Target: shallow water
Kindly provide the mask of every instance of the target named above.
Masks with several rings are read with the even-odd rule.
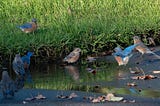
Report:
[[[129,77],[133,76],[131,75],[128,67],[126,66],[118,66],[116,62],[112,63],[104,60],[104,58],[100,60],[102,61],[97,61],[90,63],[84,62],[83,61],[81,65],[74,65],[62,66],[54,64],[49,64],[45,63],[37,65],[31,65],[31,73],[33,81],[33,83],[27,83],[25,84],[25,88],[39,88],[44,89],[65,90],[76,90],[90,92],[110,93],[123,94],[128,94],[138,96],[150,97],[154,97],[159,98],[160,96],[160,90],[159,79],[147,80],[133,80]],[[128,81],[129,82],[135,82],[139,85],[138,86],[132,87],[127,86]],[[87,71],[87,68],[91,68],[95,70],[95,72],[90,73],[92,72]]]

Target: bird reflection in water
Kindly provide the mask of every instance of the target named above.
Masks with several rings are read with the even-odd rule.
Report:
[[[64,67],[66,72],[70,75],[72,76],[73,80],[78,81],[79,81],[79,70],[76,66],[70,65]]]

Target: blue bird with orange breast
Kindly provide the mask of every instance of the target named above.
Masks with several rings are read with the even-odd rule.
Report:
[[[21,58],[24,64],[24,68],[26,73],[26,81],[30,83],[32,83],[33,82],[32,77],[30,73],[29,67],[30,65],[30,59],[32,55],[33,57],[33,52],[27,52],[27,54],[22,57]]]
[[[22,60],[20,55],[18,54],[16,54],[14,59],[12,63],[12,66],[15,73],[19,76],[24,76],[25,75],[24,64]]]
[[[27,54],[25,56],[21,57],[21,58],[23,62],[25,71],[26,70],[28,70],[30,65],[30,59],[33,54],[33,52],[27,52]]]
[[[129,59],[132,55],[132,50],[135,49],[136,46],[137,48],[138,44],[136,44],[126,47],[123,51],[119,46],[114,49],[115,50],[115,54],[114,52],[113,55],[118,63],[120,67],[121,64],[122,65],[126,65],[128,63]]]
[[[24,32],[27,33],[34,32],[37,28],[37,20],[34,18],[33,17],[32,22],[26,23],[20,26],[16,26],[19,28]]]

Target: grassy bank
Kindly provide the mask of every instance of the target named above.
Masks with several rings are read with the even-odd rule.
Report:
[[[160,34],[159,30],[160,26],[160,0],[0,0],[0,46],[1,55],[6,55],[12,57],[15,53],[19,53],[23,54],[27,50],[33,50],[37,56],[48,58],[60,57],[66,54],[71,51],[75,47],[79,47],[83,50],[82,54],[84,55],[88,53],[95,53],[106,50],[111,49],[118,44],[125,46],[133,43],[131,37],[136,34],[137,36],[142,34],[156,37]],[[15,27],[31,20],[33,18],[37,18],[38,22],[38,30],[34,33],[29,34],[25,34]],[[159,40],[157,39],[157,43]]]

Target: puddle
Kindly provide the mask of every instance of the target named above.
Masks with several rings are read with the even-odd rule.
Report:
[[[32,84],[27,83],[25,84],[25,88],[38,88],[45,89],[64,90],[76,90],[90,92],[112,93],[121,94],[126,94],[138,96],[149,97],[154,97],[159,98],[160,96],[160,88],[159,79],[154,80],[132,80],[130,76],[134,76],[130,74],[129,68],[128,68],[124,66],[119,67],[116,63],[109,63],[102,61],[100,62],[89,63],[85,63],[82,65],[70,65],[62,67],[63,66],[52,64],[53,65],[43,64],[37,65],[33,67],[32,65],[31,69],[31,73],[33,80],[34,83]],[[135,87],[128,87],[127,84],[129,82],[135,82],[139,85]]]
[[[81,65],[74,65],[62,66],[54,64],[48,64],[46,63],[34,65],[32,63],[30,69],[33,82],[33,83],[26,82],[25,84],[25,88],[33,88],[44,89],[65,90],[76,90],[90,92],[112,93],[121,94],[126,94],[138,96],[149,97],[154,97],[159,98],[160,96],[160,85],[159,81],[160,77],[160,74],[154,74],[152,73],[152,69],[156,70],[160,70],[159,67],[159,63],[154,62],[154,64],[149,64],[141,66],[144,70],[144,72],[139,74],[131,74],[129,68],[134,65],[127,64],[127,66],[118,66],[116,62],[113,62],[113,57],[109,57],[109,62],[105,56],[103,59],[103,57],[98,60],[94,62],[89,63],[85,62],[83,62],[83,60]],[[147,74],[151,74],[157,76],[157,79],[145,80],[135,80],[131,79],[131,77],[140,75],[144,75],[144,73]],[[132,83],[132,82],[136,83],[137,86],[133,87],[131,87],[127,86],[127,83]],[[15,74],[12,70],[8,73],[13,79],[15,78]],[[135,70],[135,66],[131,69]],[[135,59],[136,61],[136,58],[132,58]],[[141,65],[137,66],[138,67]]]

